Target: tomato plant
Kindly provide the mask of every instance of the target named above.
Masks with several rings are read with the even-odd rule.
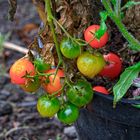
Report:
[[[51,99],[44,95],[40,97],[39,98],[37,104],[37,109],[41,116],[44,117],[50,117],[50,118],[54,116],[58,111],[60,107],[60,103],[58,99],[56,98],[51,98]]]
[[[122,35],[127,39],[129,43],[131,48],[136,51],[140,51],[140,45],[139,41],[134,38],[126,29],[121,20],[122,10],[131,5],[135,5],[135,2],[130,2],[121,8],[121,1],[112,0],[108,1],[102,0],[105,10],[100,13],[101,20],[100,25],[91,25],[85,30],[84,35],[85,41],[77,37],[82,36],[78,28],[77,33],[75,30],[71,32],[73,35],[72,37],[63,26],[59,22],[63,20],[57,21],[51,10],[56,8],[52,8],[52,4],[50,0],[46,0],[43,2],[45,10],[39,10],[39,14],[43,20],[46,25],[47,22],[49,26],[43,26],[47,28],[47,34],[46,34],[46,30],[42,30],[41,24],[38,35],[31,46],[28,55],[28,56],[36,60],[32,63],[28,58],[23,58],[15,62],[10,69],[10,73],[11,81],[16,84],[19,84],[25,91],[32,92],[36,91],[40,86],[41,83],[44,89],[49,95],[39,97],[37,104],[37,109],[41,116],[46,117],[53,117],[57,112],[58,119],[62,122],[67,124],[71,124],[78,118],[79,112],[79,108],[85,106],[92,100],[94,91],[97,91],[103,94],[109,94],[106,88],[102,86],[97,86],[92,88],[90,83],[86,81],[83,75],[89,80],[91,81],[93,77],[99,74],[102,76],[107,77],[111,79],[118,77],[121,71],[122,67],[122,63],[120,58],[116,54],[112,53],[103,56],[94,49],[94,53],[88,52],[89,48],[86,47],[82,49],[86,52],[81,53],[81,46],[86,46],[89,44],[93,49],[101,48],[106,45],[109,38],[107,31],[107,26],[105,22],[109,16],[119,28],[119,30],[123,32]],[[135,78],[138,77],[140,70],[140,63],[139,63],[126,69],[120,77],[120,79],[113,89],[114,99],[114,107],[117,102],[121,100],[121,99],[125,94]],[[76,61],[64,59],[64,57],[71,59],[74,59],[78,57],[77,61],[77,68],[81,73],[77,72],[76,66],[71,63]],[[62,29],[65,34],[63,37],[63,33],[58,34],[57,30],[57,25]],[[51,65],[47,64],[47,60],[53,66],[57,63],[57,69],[50,69]],[[64,69],[65,72],[69,72],[65,75],[65,79],[62,84],[62,79],[64,76],[64,72],[60,68],[60,67]],[[72,22],[75,23],[80,24],[80,31],[82,31],[82,25],[86,20],[82,24],[76,21]],[[62,96],[58,98],[53,95],[60,95]],[[66,93],[66,95],[61,94],[62,91]],[[63,38],[61,42],[57,40]],[[43,18],[45,14],[48,17]],[[74,28],[78,26],[74,24]],[[49,36],[47,39],[45,35]],[[56,37],[60,35],[60,38]],[[48,57],[48,53],[51,53]],[[61,99],[61,105],[59,99]],[[73,74],[70,72],[74,71]],[[69,25],[71,22],[69,20]],[[53,45],[52,38],[54,42]],[[107,50],[102,50],[102,52]]]
[[[91,42],[89,43],[92,48],[100,48],[106,45],[107,41],[108,41],[109,37],[108,33],[106,31],[104,34],[99,40],[95,38],[95,34],[94,36],[95,32],[101,27],[98,25],[92,25],[90,26],[86,29],[84,33],[84,37],[87,42]]]
[[[68,102],[59,110],[59,112],[57,114],[58,119],[62,122],[66,124],[71,124],[77,120],[79,115],[79,109],[74,105]]]
[[[77,43],[72,40],[68,38],[64,38],[61,42],[60,47],[60,49],[63,55],[67,58],[71,59],[75,58],[79,56],[81,52],[81,46],[77,44]]]
[[[69,101],[75,105],[79,107],[85,106],[87,104],[92,100],[93,96],[93,91],[91,86],[92,85],[87,82],[88,81],[79,80],[78,81],[78,82],[74,84],[70,87],[68,88],[66,94]]]
[[[35,75],[35,68],[31,61],[28,60],[28,58],[22,58],[18,60],[11,66],[9,74],[10,74],[11,82],[15,84],[20,84],[24,85],[23,84],[25,85],[27,83],[28,79],[29,78],[23,77],[27,75],[27,74],[31,76]]]
[[[120,58],[120,57],[113,53],[108,53],[110,54],[104,55],[105,62],[106,60],[106,65],[100,73],[101,76],[103,76],[107,77],[111,79],[116,78],[118,76],[119,76],[120,73],[122,69],[122,62]]]
[[[105,65],[105,61],[103,57],[100,53],[96,53],[92,54],[88,52],[85,52],[83,53],[78,57],[77,62],[77,66],[79,71],[84,75],[90,78],[92,78],[96,75],[102,70]]]
[[[47,83],[44,81],[43,86],[43,87],[45,90],[46,92],[47,90],[47,93],[51,94],[60,90],[62,87],[63,86],[60,79],[63,77],[64,77],[64,73],[63,70],[59,69],[58,70],[56,76],[56,78],[55,75],[56,69],[53,69],[49,70],[45,73],[48,74],[53,74],[49,76],[49,83]],[[60,92],[56,95],[58,95],[62,92]],[[53,78],[55,77],[55,79]],[[42,79],[44,80],[44,78]]]
[[[101,93],[104,94],[108,95],[109,93],[107,89],[103,86],[95,86],[94,85],[93,90]]]
[[[34,92],[39,89],[39,88],[41,84],[40,85],[40,80],[38,78],[34,78],[30,80],[24,85],[20,85],[20,86],[24,91],[29,92]]]

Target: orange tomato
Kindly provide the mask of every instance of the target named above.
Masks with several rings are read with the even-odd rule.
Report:
[[[11,82],[15,84],[20,84],[18,85],[22,84],[23,85],[24,83],[25,85],[28,79],[24,77],[27,73],[32,76],[35,75],[35,68],[31,61],[28,60],[28,58],[22,58],[18,60],[11,66],[9,74],[10,74]]]
[[[43,87],[46,92],[47,90],[47,93],[52,94],[55,92],[59,91],[62,87],[63,86],[60,80],[62,76],[63,77],[64,77],[64,73],[63,70],[58,69],[58,71],[56,75],[55,80],[54,79],[55,74],[54,76],[54,74],[56,70],[57,69],[53,69],[49,70],[45,73],[49,74],[53,74],[49,76],[49,83],[43,83]],[[60,92],[56,95],[60,95],[62,93]]]

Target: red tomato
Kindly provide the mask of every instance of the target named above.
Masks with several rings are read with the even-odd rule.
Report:
[[[104,55],[104,59],[105,59],[107,63],[103,70],[101,71],[99,75],[110,78],[111,79],[115,78],[120,74],[122,67],[122,62],[120,58],[120,57],[113,53],[108,53],[110,54]]]
[[[18,60],[12,65],[10,69],[10,73],[9,73],[11,78],[11,82],[15,84],[22,84],[22,85],[26,83],[28,79],[27,78],[23,78],[24,75],[25,77],[26,73],[27,73],[33,76],[34,74],[35,76],[35,68],[33,64],[31,63],[32,62],[27,59],[29,58],[22,58]]]
[[[94,89],[93,90],[107,95],[110,93],[108,91],[105,87],[101,86],[96,86],[92,88]]]
[[[44,88],[46,92],[47,90],[47,93],[51,94],[58,91],[62,88],[62,85],[60,79],[62,77],[64,77],[64,73],[63,70],[61,70],[59,69],[56,76],[54,81],[53,82],[54,76],[53,72],[54,74],[56,70],[57,69],[53,69],[49,70],[45,73],[49,74],[53,74],[49,76],[49,83],[43,84],[43,88]],[[59,95],[61,92],[58,93],[58,94]]]
[[[86,29],[84,33],[84,37],[87,42],[91,41],[90,43],[89,43],[92,48],[100,48],[104,46],[105,46],[105,45],[107,42],[109,38],[109,36],[107,32],[105,32],[105,34],[99,39],[101,40],[96,39],[96,38],[92,41],[91,42],[92,38],[94,37],[94,33],[101,27],[98,25],[92,25],[90,26]]]

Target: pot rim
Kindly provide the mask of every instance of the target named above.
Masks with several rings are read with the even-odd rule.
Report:
[[[131,104],[140,104],[140,100],[136,99],[138,100],[128,99],[122,98],[120,101],[120,103]],[[94,90],[94,94],[101,97],[111,101],[113,102],[113,96],[111,95],[106,95],[100,92],[95,91],[97,92],[95,92]]]

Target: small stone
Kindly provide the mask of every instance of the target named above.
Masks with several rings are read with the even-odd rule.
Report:
[[[64,134],[71,138],[76,138],[77,136],[76,130],[74,126],[72,126],[64,128]]]
[[[10,104],[3,101],[0,101],[0,116],[11,114],[13,111],[13,109],[11,105]]]
[[[10,96],[10,92],[5,89],[2,89],[0,92],[1,95],[5,95],[6,97]]]

